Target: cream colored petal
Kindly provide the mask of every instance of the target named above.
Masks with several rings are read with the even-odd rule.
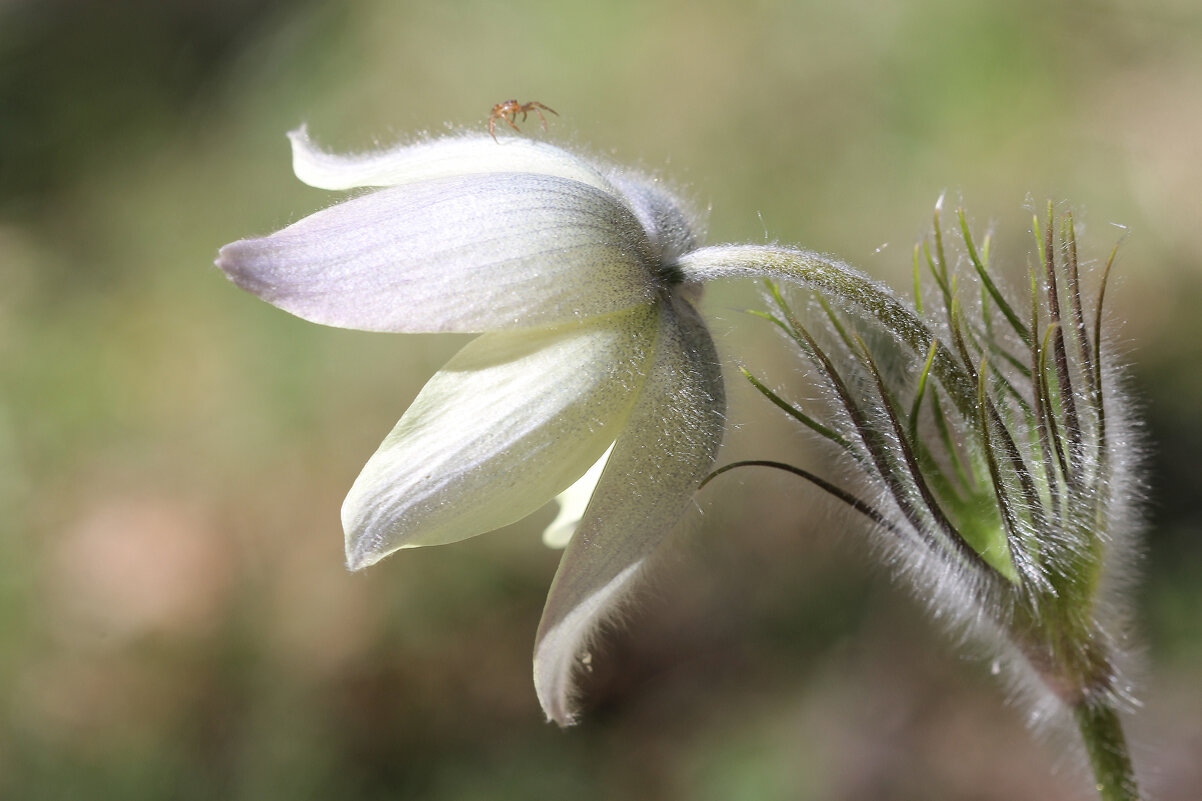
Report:
[[[517,521],[545,504],[585,472],[616,437],[643,382],[655,337],[657,309],[647,306],[585,324],[541,331],[489,333],[471,342],[434,376],[364,468],[342,506],[348,564],[354,570],[371,564],[399,548],[446,543],[477,535]]]
[[[447,137],[377,152],[352,155],[337,155],[322,150],[312,143],[304,126],[288,134],[292,144],[294,172],[301,181],[318,188],[340,190],[362,187],[383,187],[481,173],[531,173],[559,177],[587,184],[606,191],[612,191],[606,179],[587,162],[562,149],[537,140],[507,137],[498,142],[483,133]]]
[[[555,500],[559,508],[556,516],[543,532],[542,538],[545,545],[553,549],[562,549],[566,547],[582,518],[592,495],[599,481],[605,465],[612,451],[612,444],[597,462],[573,484],[557,496]]]
[[[651,373],[617,442],[586,512],[561,561],[546,604],[535,647],[534,674],[536,690],[548,718],[564,726],[573,721],[575,673],[598,626],[620,605],[646,562],[683,515],[699,482],[712,467],[723,433],[725,406],[721,376],[711,338],[693,309],[681,300],[672,300],[662,315]]]
[[[270,236],[236,242],[222,248],[216,263],[236,284],[265,300],[308,321],[345,328],[398,332],[481,331],[562,324],[611,313],[653,301],[656,293],[649,242],[639,222],[618,196],[572,180],[533,174],[494,174],[450,178],[385,189],[320,211]]]

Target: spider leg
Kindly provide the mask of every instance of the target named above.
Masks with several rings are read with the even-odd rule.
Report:
[[[536,101],[532,101],[526,105],[528,109],[535,112],[540,119],[543,131],[547,131],[547,122],[545,117],[540,110],[540,109],[548,111],[558,116],[557,112],[541,103]]]
[[[510,111],[501,116],[515,131],[520,131],[514,123],[514,119],[516,118],[516,112]]]
[[[488,122],[488,130],[494,141],[499,143],[497,139],[495,131],[495,127],[496,115],[490,115]]]

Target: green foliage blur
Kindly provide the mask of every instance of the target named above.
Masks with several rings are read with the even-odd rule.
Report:
[[[1137,593],[1142,709],[1129,723],[1148,793],[1163,801],[1196,797],[1202,768],[1202,469],[1202,192],[1202,7],[1192,0],[1011,2],[762,0],[285,2],[281,0],[0,0],[0,797],[16,799],[796,799],[884,800],[1083,798],[1088,782],[1030,734],[985,662],[968,657],[873,563],[859,524],[789,476],[731,473],[707,487],[692,525],[639,608],[594,659],[584,723],[566,733],[543,723],[529,677],[534,628],[558,556],[538,542],[551,510],[496,534],[452,546],[402,553],[359,575],[344,571],[338,508],[357,471],[426,379],[466,339],[353,333],[305,324],[235,289],[210,263],[222,243],[271,231],[335,200],[294,180],[284,133],[302,122],[331,150],[362,150],[453,127],[483,128],[493,103],[537,99],[558,110],[546,135],[531,121],[522,130],[661,172],[709,211],[709,241],[781,241],[835,253],[904,291],[912,248],[943,191],[981,227],[996,221],[995,261],[1024,276],[1031,202],[1071,201],[1088,258],[1101,259],[1128,227],[1107,301],[1146,413],[1152,486],[1146,556]],[[767,329],[740,310],[761,304],[753,286],[715,286],[706,301],[723,354],[803,398],[806,378]],[[772,458],[810,465],[809,442],[732,373],[732,425],[723,459]]]

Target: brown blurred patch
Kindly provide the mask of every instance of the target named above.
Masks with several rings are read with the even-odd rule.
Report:
[[[44,606],[48,628],[70,648],[90,647],[115,648],[146,636],[192,637],[209,633],[220,619],[231,584],[232,558],[230,547],[199,504],[186,500],[163,496],[134,494],[99,499],[81,510],[50,550],[45,573]]]

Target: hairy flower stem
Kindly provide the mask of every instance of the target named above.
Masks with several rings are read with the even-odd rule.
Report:
[[[1073,707],[1074,718],[1086,748],[1096,782],[1096,787],[1103,801],[1140,801],[1128,748],[1117,712],[1112,705],[1084,700]]]
[[[1072,714],[1090,762],[1097,790],[1102,801],[1139,801],[1140,797],[1128,748],[1116,706],[1113,682],[1114,669],[1107,648],[1102,644],[1097,631],[1077,630],[1070,624],[1067,629],[1059,629],[1044,619],[1041,633],[1030,629],[1015,643],[1048,688],[1058,696]]]

